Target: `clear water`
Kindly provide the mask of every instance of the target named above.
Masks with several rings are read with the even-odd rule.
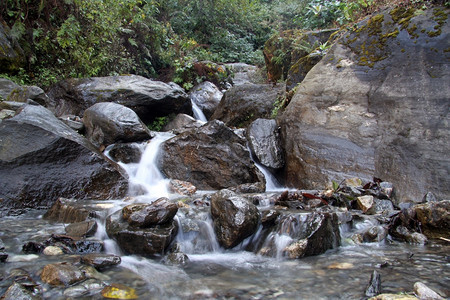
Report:
[[[134,256],[124,256],[114,241],[109,239],[104,229],[105,217],[131,202],[118,200],[104,202],[105,214],[98,222],[99,226],[96,236],[91,239],[104,240],[106,252],[122,255],[122,264],[103,272],[106,277],[102,280],[105,284],[120,283],[135,288],[140,299],[363,299],[365,289],[375,268],[381,275],[382,291],[386,293],[412,292],[415,281],[420,281],[443,295],[450,296],[450,244],[443,241],[434,241],[428,246],[415,246],[399,243],[373,243],[358,245],[344,244],[353,231],[360,231],[366,226],[377,224],[370,220],[342,230],[344,246],[329,251],[322,255],[295,260],[288,260],[281,255],[283,247],[289,242],[290,237],[281,232],[272,236],[279,251],[275,257],[266,257],[243,251],[249,239],[232,250],[221,249],[215,238],[208,207],[200,208],[180,209],[176,217],[181,229],[191,226],[198,226],[195,234],[186,230],[181,230],[176,238],[181,250],[188,255],[190,262],[184,267],[167,265],[160,261]],[[68,299],[62,294],[66,288],[51,288],[40,281],[39,273],[45,264],[64,261],[77,264],[80,259],[75,255],[65,255],[54,257],[39,255],[27,255],[21,252],[22,245],[28,241],[43,241],[53,233],[64,233],[64,224],[51,224],[41,218],[43,211],[31,211],[21,216],[0,218],[0,237],[5,244],[9,257],[6,263],[0,263],[0,296],[12,282],[7,278],[13,269],[20,268],[27,270],[35,281],[42,285],[45,299]],[[145,149],[140,163],[123,166],[129,172],[131,185],[142,191],[140,196],[134,198],[136,202],[151,201],[162,196],[170,195],[167,189],[167,181],[155,167],[155,161],[160,143],[171,136],[163,135],[152,140]],[[84,299],[104,299],[98,293]],[[263,203],[265,209],[271,204]]]

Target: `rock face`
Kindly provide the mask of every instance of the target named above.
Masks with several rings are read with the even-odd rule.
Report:
[[[170,114],[186,113],[192,115],[191,103],[188,96],[181,87],[173,83],[166,84],[166,83],[151,80],[140,76],[131,75],[127,76],[100,77],[84,79],[70,79],[62,81],[51,88],[48,94],[50,100],[48,106],[59,116],[69,114],[81,116],[87,108],[99,102],[113,102],[121,104],[134,110],[143,122],[147,125],[157,117],[166,116]]]
[[[420,201],[429,190],[440,198],[447,198],[450,192],[450,178],[448,174],[450,163],[447,153],[449,146],[450,131],[448,125],[448,97],[450,90],[448,83],[450,79],[449,64],[440,62],[446,61],[446,49],[450,31],[446,10],[436,8],[417,15],[412,11],[400,8],[377,15],[362,22],[352,31],[348,32],[330,49],[328,53],[307,75],[280,119],[286,154],[286,179],[288,185],[304,188],[316,188],[324,186],[333,180],[339,181],[347,177],[359,177],[367,181],[374,175],[395,184],[397,201],[413,200]]]
[[[6,72],[11,72],[18,71],[26,62],[24,52],[17,42],[10,36],[10,30],[7,26],[0,22],[0,73]]]
[[[247,237],[251,235],[256,231],[260,215],[256,206],[247,200],[228,190],[223,190],[211,196],[211,213],[214,224],[214,229],[219,243],[226,248],[232,248],[240,243]]]
[[[206,81],[196,86],[190,91],[189,96],[192,102],[194,102],[203,112],[206,118],[209,119],[212,115],[219,104],[223,94],[217,87],[217,86],[210,82]]]
[[[109,103],[97,103],[87,109],[84,113],[83,122],[85,126],[87,138],[96,146],[105,145],[109,145],[118,142],[133,142],[151,139],[151,135],[149,129],[146,127],[133,110],[122,105],[108,102]]]
[[[108,236],[114,239],[125,253],[130,254],[136,254],[149,257],[159,256],[164,254],[175,237],[178,231],[177,222],[172,220],[162,225],[154,225],[146,228],[134,227],[130,226],[124,218],[121,209],[107,218],[106,225],[106,229]]]
[[[226,91],[219,105],[211,117],[212,120],[222,120],[227,126],[240,127],[245,127],[258,118],[266,118],[270,116],[274,107],[274,103],[284,94],[285,87],[282,83],[275,86],[270,84],[244,84],[242,85],[235,86]]]
[[[88,141],[59,120],[49,111],[41,106],[31,105],[25,105],[19,114],[12,118],[4,121],[0,124],[0,134],[2,141],[0,145],[0,196],[2,200],[2,214],[12,209],[19,209],[32,207],[39,208],[49,207],[60,197],[74,197],[80,199],[101,199],[121,197],[126,194],[128,184],[116,165],[108,160],[91,145]]]
[[[450,227],[450,200],[445,200],[438,202],[431,202],[414,206],[413,210],[414,210],[417,220],[421,224],[424,234],[428,237],[432,238],[443,237],[450,238],[450,234],[448,230]]]
[[[252,183],[264,180],[262,175],[252,162],[244,140],[237,135],[220,121],[211,121],[201,127],[187,131],[164,142],[161,147],[161,152],[158,163],[162,172],[169,178],[190,182],[198,188],[207,190],[227,188],[245,183]]]
[[[247,137],[251,150],[262,165],[273,170],[277,170],[284,166],[284,155],[281,146],[281,142],[277,124],[275,120],[263,119],[258,119],[251,123],[247,131]]]

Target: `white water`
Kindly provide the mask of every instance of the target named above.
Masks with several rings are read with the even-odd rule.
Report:
[[[205,122],[206,124],[207,120],[206,117],[203,112],[197,104],[191,100],[192,108],[194,114],[194,118],[202,122]]]
[[[254,162],[257,167],[263,174],[265,178],[266,182],[266,192],[275,191],[282,191],[286,190],[286,188],[282,186],[269,170],[261,164],[254,161]]]
[[[165,178],[157,167],[157,161],[160,145],[165,141],[173,136],[173,134],[164,132],[160,132],[146,144],[139,163],[137,164],[130,163],[130,164],[119,163],[126,171],[129,176],[130,195],[134,195],[145,194],[139,198],[149,201],[151,201],[161,197],[169,197],[169,191],[168,186],[169,180]]]

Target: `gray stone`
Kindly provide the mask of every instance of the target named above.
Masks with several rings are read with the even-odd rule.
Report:
[[[266,118],[270,117],[275,103],[284,93],[284,85],[281,84],[274,86],[270,84],[246,84],[235,86],[226,91],[213,115],[211,117],[211,121],[216,119],[224,122],[227,126],[240,127],[246,127],[253,121],[259,118]]]
[[[78,222],[70,224],[65,227],[65,230],[66,234],[72,237],[88,237],[92,236],[96,233],[97,229],[97,222],[94,220],[85,220],[87,221]]]
[[[421,282],[416,282],[414,285],[414,292],[416,296],[420,299],[433,300],[443,300],[444,298]]]
[[[136,112],[139,117],[145,124],[149,124],[157,117],[167,116],[171,114],[185,113],[192,116],[192,110],[191,103],[188,96],[181,87],[173,83],[168,84],[158,81],[154,81],[141,76],[131,75],[126,76],[97,77],[82,79],[69,79],[62,81],[51,87],[48,93],[50,100],[48,105],[55,113],[58,116],[69,114],[81,116],[87,108],[99,102],[114,102],[130,108]]]
[[[86,130],[86,136],[96,146],[113,144],[119,142],[132,142],[148,140],[152,137],[149,130],[133,110],[117,103],[105,102],[107,103],[97,103],[85,110],[83,120]]]
[[[84,274],[75,266],[71,264],[63,262],[63,263],[48,264],[43,268],[40,276],[42,281],[49,284],[53,286],[67,286],[83,280],[85,279]]]
[[[168,199],[163,197],[155,201],[150,204],[133,204],[126,206],[122,209],[123,217],[128,223],[130,226],[137,227],[149,227],[153,225],[165,224],[172,221],[178,210],[177,205]]]
[[[255,156],[262,165],[273,170],[277,170],[284,166],[284,157],[279,134],[278,126],[275,120],[271,119],[258,119],[251,123],[247,131],[247,135],[250,147]]]
[[[106,151],[109,151],[108,156],[112,158],[114,161],[128,164],[129,163],[139,163],[141,158],[144,147],[141,146],[136,143],[116,143],[107,148]]]
[[[8,96],[10,95],[12,91],[20,87],[19,85],[8,79],[4,78],[0,78],[0,100],[4,100],[4,101],[8,100]],[[1,31],[1,27],[0,29]],[[0,34],[1,36],[1,32]]]
[[[365,296],[369,297],[373,297],[381,293],[381,276],[375,269],[372,274],[368,285],[365,291]]]
[[[164,142],[161,147],[158,164],[162,172],[169,178],[185,181],[189,181],[199,189],[211,190],[231,187],[246,183],[264,182],[263,176],[250,159],[250,154],[246,145],[246,141],[238,136],[221,122],[216,120],[207,123],[201,127],[187,131]]]
[[[423,197],[422,202],[436,202],[438,201],[436,197],[432,192],[429,192]]]
[[[450,92],[450,79],[449,64],[443,64],[450,32],[448,22],[437,23],[433,14],[438,7],[413,16],[407,24],[401,24],[387,12],[364,20],[340,38],[327,54],[307,75],[283,113],[279,118],[286,156],[286,185],[309,189],[322,188],[333,180],[338,182],[344,178],[356,176],[368,182],[374,175],[394,184],[397,201],[413,200],[420,201],[426,192],[431,191],[444,200],[450,193],[450,178],[448,174],[450,163],[448,154],[450,135],[448,124],[448,96]],[[431,36],[426,34],[435,26],[440,28]],[[371,46],[363,51],[365,45]],[[408,34],[413,29],[414,35]]]
[[[2,300],[36,300],[43,299],[41,295],[38,295],[34,294],[28,290],[25,286],[21,285],[20,283],[14,282],[7,290],[3,296],[2,295]]]
[[[148,257],[155,257],[163,255],[167,250],[170,244],[174,239],[178,231],[177,221],[169,222],[165,224],[152,226],[147,228],[131,227],[123,218],[122,211],[120,210],[106,218],[106,229],[108,236],[116,241],[121,249],[127,254],[136,254]]]
[[[84,298],[97,294],[104,288],[106,284],[100,281],[93,279],[89,279],[85,281],[72,287],[68,288],[64,290],[63,295],[71,299]]]
[[[240,197],[236,194],[228,190],[223,190],[216,193],[211,196],[211,215],[213,220],[215,233],[219,243],[226,248],[233,248],[241,242],[247,237],[251,235],[256,231],[260,215],[258,210],[254,204],[250,203],[245,199]]]
[[[41,106],[33,105],[24,105],[20,112],[12,118],[3,121],[0,125],[0,134],[2,142],[0,146],[0,197],[2,201],[2,211],[6,212],[24,208],[48,208],[60,197],[73,197],[79,199],[101,199],[116,198],[126,195],[128,184],[125,173],[118,165],[107,159],[83,137],[59,120],[48,110]]]
[[[103,269],[120,264],[121,260],[120,256],[115,255],[111,254],[105,254],[93,253],[91,254],[87,254],[82,256],[81,258],[81,262],[88,265],[92,266],[99,270]]]
[[[176,134],[182,133],[183,132],[191,128],[196,128],[201,126],[205,123],[198,121],[192,117],[188,115],[184,114],[178,114],[176,117],[163,127],[162,131],[172,131]]]
[[[239,85],[248,84],[257,84],[264,83],[266,80],[265,76],[263,77],[261,70],[256,66],[250,65],[243,63],[230,63],[226,65],[232,70],[233,74],[232,82],[235,86]]]
[[[385,200],[375,199],[375,212],[377,213],[381,213],[387,211],[393,211],[394,209],[394,207],[392,201],[388,200]]]
[[[196,104],[200,108],[207,119],[209,119],[212,115],[221,101],[223,94],[213,83],[206,81],[196,86],[190,91],[189,96],[192,102]]]

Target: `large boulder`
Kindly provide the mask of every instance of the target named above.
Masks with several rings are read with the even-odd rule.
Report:
[[[284,155],[281,146],[279,127],[274,119],[258,119],[251,123],[247,131],[247,137],[251,150],[258,160],[262,165],[273,170],[277,170],[284,166]]]
[[[5,73],[18,71],[22,67],[25,65],[26,61],[25,57],[24,52],[18,43],[11,36],[9,27],[0,22],[0,73]]]
[[[343,178],[356,177],[367,180],[375,176],[395,184],[397,201],[413,200],[420,201],[428,191],[432,191],[440,198],[448,198],[450,190],[450,179],[448,175],[450,164],[448,155],[450,132],[448,125],[448,103],[450,72],[447,55],[450,26],[447,18],[448,10],[437,8],[423,12],[398,8],[364,20],[340,38],[323,59],[309,72],[279,120],[281,125],[286,157],[286,181],[288,185],[307,189],[324,187],[333,180],[340,182]]]
[[[81,199],[101,199],[123,197],[127,191],[128,183],[120,168],[97,151],[88,141],[55,117],[50,111],[41,106],[31,105],[24,105],[20,112],[15,116],[0,123],[0,134],[1,138],[0,149],[0,196],[2,203],[1,214],[12,210],[32,207],[37,208],[45,208],[50,206],[60,197],[71,197]]]
[[[444,200],[437,202],[430,202],[422,204],[416,205],[413,207],[418,223],[421,224],[421,228],[426,236],[432,238],[437,238],[441,237],[450,238],[450,234],[449,230],[450,226],[450,200]]]
[[[122,210],[119,210],[108,217],[106,221],[106,229],[108,236],[116,241],[121,249],[127,254],[136,254],[149,257],[159,256],[164,254],[175,237],[178,231],[178,227],[177,222],[173,220],[164,224],[151,226],[144,228],[130,226],[123,216],[124,216]]]
[[[246,146],[246,141],[237,135],[230,129],[221,122],[216,120],[207,123],[201,127],[184,132],[164,142],[161,146],[161,152],[158,163],[161,170],[167,177],[190,182],[198,188],[209,190],[226,188],[236,186],[240,184],[264,181],[263,176],[256,167],[250,158],[250,154]]]
[[[212,120],[216,119],[224,122],[227,126],[238,127],[245,127],[258,118],[266,118],[270,117],[273,110],[275,102],[280,99],[284,94],[285,87],[284,84],[273,85],[271,84],[244,84],[235,86],[226,91],[219,105],[211,117]]]
[[[232,248],[240,243],[256,231],[260,217],[257,207],[246,199],[241,197],[229,190],[221,190],[211,196],[211,215],[213,220],[215,233],[219,244],[226,248]]]
[[[82,79],[68,79],[60,82],[52,87],[48,94],[50,100],[48,105],[55,113],[58,116],[70,114],[81,116],[87,108],[99,102],[114,102],[133,109],[145,124],[152,122],[157,117],[166,116],[172,114],[184,113],[192,115],[191,103],[188,96],[181,87],[173,83],[168,84],[161,82],[148,79],[141,76],[132,75],[124,76],[98,77]]]
[[[212,83],[208,81],[205,81],[196,86],[191,90],[189,94],[191,101],[195,103],[202,111],[206,118],[209,119],[212,115],[219,104],[223,95],[223,93],[219,90],[217,86]]]
[[[120,104],[107,102],[108,103],[97,103],[87,109],[84,113],[83,122],[85,126],[87,138],[96,146],[112,144],[118,142],[133,142],[151,139],[151,132],[142,122],[134,111]]]
[[[123,217],[128,223],[130,226],[137,227],[141,227],[145,228],[154,225],[164,224],[172,221],[178,210],[177,205],[165,197],[158,199],[150,204],[131,204],[126,206],[122,209]]]

